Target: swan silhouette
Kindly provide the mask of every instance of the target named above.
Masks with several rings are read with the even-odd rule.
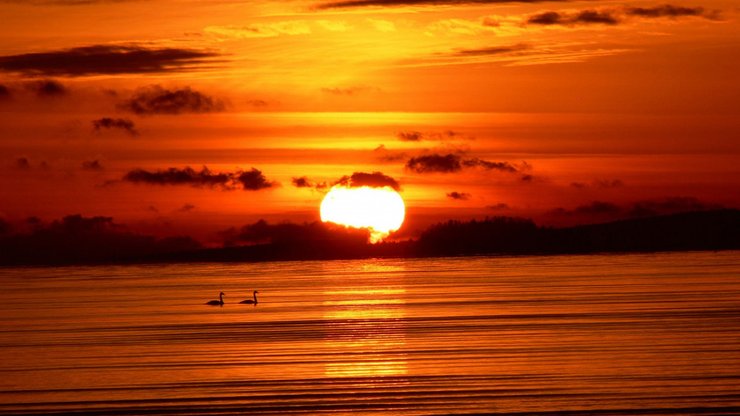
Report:
[[[223,306],[224,302],[223,300],[223,296],[226,295],[222,292],[220,292],[219,296],[219,300],[213,300],[209,301],[206,303],[207,305],[216,306]]]
[[[256,291],[253,291],[253,301],[252,299],[248,299],[240,302],[240,304],[252,304],[256,305],[258,302],[257,295],[258,291],[254,290]]]

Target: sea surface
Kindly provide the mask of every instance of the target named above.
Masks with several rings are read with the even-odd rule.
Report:
[[[128,266],[0,269],[0,413],[25,414],[43,413],[120,415],[131,414],[306,414],[311,415],[362,414],[428,415],[432,414],[619,415],[648,414],[740,414],[740,251],[660,254],[527,257],[495,257],[289,262],[250,264],[185,264]],[[222,291],[226,293],[224,306],[204,305]],[[257,306],[237,303],[250,297],[253,290],[259,290]]]

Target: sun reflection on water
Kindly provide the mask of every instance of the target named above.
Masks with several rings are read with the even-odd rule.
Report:
[[[329,326],[324,342],[326,350],[336,354],[339,358],[325,363],[325,377],[372,377],[399,376],[408,374],[407,358],[404,352],[406,345],[405,310],[405,289],[396,287],[386,289],[351,287],[325,291],[326,299],[322,304],[330,308],[323,316]]]

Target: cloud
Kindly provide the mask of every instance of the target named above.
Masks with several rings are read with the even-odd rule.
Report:
[[[315,6],[316,9],[333,9],[346,8],[369,7],[387,7],[410,6],[459,6],[485,4],[529,3],[537,3],[554,0],[339,0],[341,1],[324,2]]]
[[[16,169],[23,170],[29,170],[31,167],[29,160],[25,157],[17,157],[14,162],[14,166]]]
[[[204,29],[205,33],[217,36],[223,38],[244,39],[253,38],[266,38],[287,35],[291,36],[309,34],[311,33],[311,27],[307,22],[298,20],[296,21],[287,21],[267,23],[256,23],[243,26],[235,26],[231,25],[223,26],[209,26]]]
[[[367,20],[374,29],[380,32],[392,32],[396,31],[396,25],[391,21],[383,19],[378,19],[368,18]]]
[[[545,12],[530,16],[527,20],[527,24],[546,25],[564,25],[568,26],[596,24],[617,25],[620,21],[613,11],[605,10],[582,10],[576,13],[563,13],[552,11]]]
[[[253,168],[249,171],[238,172],[235,176],[236,181],[241,184],[244,190],[255,191],[272,187],[276,185],[276,183],[268,181],[261,171],[255,168]]]
[[[302,176],[304,177],[293,177],[292,179],[292,183],[295,187],[300,188],[309,188],[313,187],[313,185],[306,176]]]
[[[472,139],[472,138],[455,131],[449,130],[445,130],[447,131],[439,132],[423,133],[419,131],[400,131],[396,133],[396,137],[401,141],[412,141],[433,140]]]
[[[334,183],[349,187],[376,187],[374,188],[390,187],[397,191],[401,190],[400,184],[395,179],[380,172],[364,173],[366,172],[355,172],[350,176],[344,176]]]
[[[478,158],[464,159],[457,155],[453,154],[439,155],[441,154],[431,154],[410,158],[405,165],[406,169],[414,171],[418,173],[452,173],[460,171],[465,167],[470,168],[479,167],[488,170],[493,170],[510,173],[516,173],[530,168],[529,164],[523,161],[522,168],[517,167],[508,162],[492,162]],[[530,180],[532,175],[523,175],[523,181],[525,176],[530,176]]]
[[[189,166],[182,169],[172,168],[150,172],[143,169],[135,169],[125,174],[123,180],[129,182],[139,184],[164,185],[188,185],[196,187],[214,187],[218,186],[227,187],[233,182],[233,174],[227,173],[214,173],[204,166],[199,173]]]
[[[517,173],[519,170],[508,162],[492,162],[484,160],[477,158],[463,160],[462,164],[467,167],[481,167],[487,170],[496,170],[504,172],[513,173]]]
[[[196,206],[192,204],[186,203],[181,207],[176,210],[176,212],[184,213],[194,211],[192,210],[196,209]]]
[[[431,173],[435,172],[442,173],[448,173],[457,172],[462,169],[461,159],[459,156],[452,154],[443,155],[435,154],[411,157],[406,163],[406,169],[414,171],[418,173]]]
[[[456,200],[468,200],[470,199],[472,195],[468,193],[453,191],[454,192],[447,193],[446,196],[451,199]]]
[[[416,131],[401,131],[397,133],[397,136],[400,141],[421,141],[423,136],[424,135],[420,132]]]
[[[29,76],[82,76],[139,73],[158,73],[180,71],[194,69],[219,55],[215,53],[191,49],[173,48],[151,48],[135,45],[94,45],[46,52],[0,56],[0,70],[8,72],[18,73]]]
[[[10,89],[6,86],[4,84],[0,84],[0,100],[2,100],[10,97],[11,96]]]
[[[701,17],[716,21],[719,17],[719,11],[708,12],[700,7],[684,7],[667,4],[653,7],[626,7],[622,9],[603,9],[599,10],[591,9],[582,10],[575,12],[565,12],[547,11],[533,15],[526,19],[527,24],[550,26],[558,25],[563,26],[573,26],[599,24],[608,25],[617,25],[622,23],[624,19],[635,17],[645,19],[667,18],[674,19],[682,17]]]
[[[101,163],[97,159],[95,160],[87,161],[83,161],[82,165],[81,166],[83,170],[92,171],[100,171],[104,169]]]
[[[471,49],[458,49],[452,52],[452,56],[465,57],[483,56],[500,55],[508,55],[530,49],[530,46],[523,44],[515,44],[517,45],[501,46],[496,46]]]
[[[129,119],[119,118],[114,118],[104,117],[99,119],[93,120],[92,123],[94,130],[98,132],[104,129],[120,129],[124,131],[133,136],[137,136],[139,132],[135,129],[135,125],[133,121]]]
[[[291,181],[294,187],[301,188],[312,188],[317,190],[321,190],[327,187],[327,182],[317,182],[311,181],[308,177],[304,176],[302,177],[293,177]]]
[[[153,85],[141,89],[136,92],[132,98],[120,104],[120,108],[141,115],[165,114],[202,113],[219,112],[225,110],[225,105],[222,101],[194,90],[189,87],[171,90],[162,87],[158,85]]]
[[[626,8],[626,14],[645,18],[661,18],[665,17],[669,18],[673,18],[689,16],[702,16],[706,17],[711,16],[706,13],[704,8],[700,7],[692,7],[676,6],[668,4],[651,7],[630,7]]]
[[[57,97],[65,95],[69,92],[66,87],[58,81],[50,79],[43,80],[33,81],[26,84],[26,88],[31,91],[35,93],[40,97]]]
[[[380,90],[376,87],[364,86],[353,86],[344,88],[340,87],[326,87],[321,89],[322,92],[333,95],[344,96],[353,96],[369,92],[376,92]]]

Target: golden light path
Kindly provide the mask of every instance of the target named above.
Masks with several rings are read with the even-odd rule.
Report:
[[[325,196],[320,207],[321,220],[355,228],[364,228],[370,231],[370,242],[375,243],[381,241],[391,232],[399,229],[405,219],[405,206],[400,194],[390,187],[347,187],[340,185],[335,185]]]

